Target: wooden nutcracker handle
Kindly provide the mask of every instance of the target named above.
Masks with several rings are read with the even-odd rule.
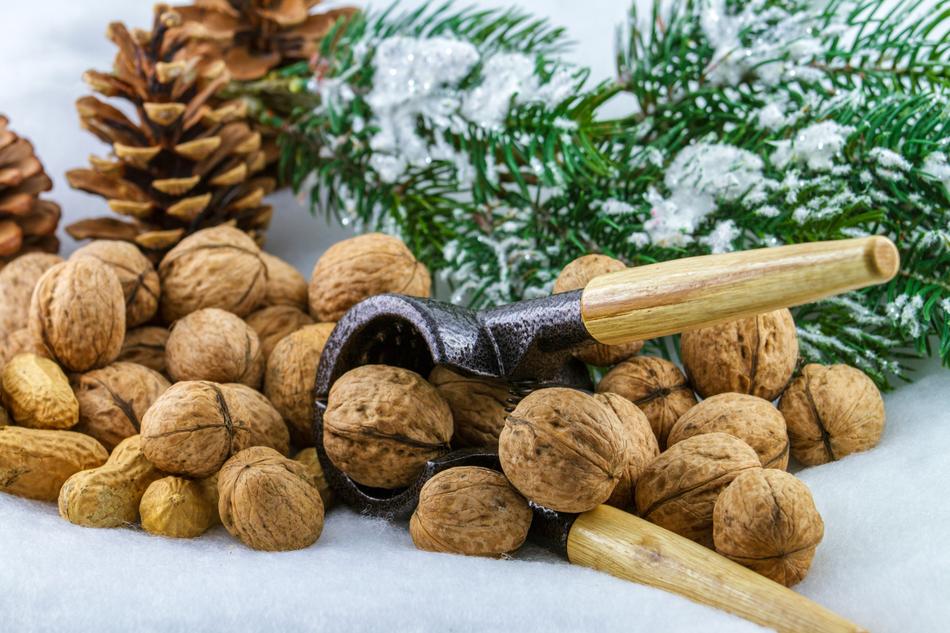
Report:
[[[797,593],[738,564],[696,543],[637,517],[609,506],[602,505],[577,517],[567,537],[567,555],[571,563],[603,571],[616,577],[676,593],[697,602],[729,612],[782,633],[854,633],[866,630]]]
[[[814,301],[827,296],[889,281],[899,270],[899,254],[893,243],[885,237],[876,236],[856,239],[810,243],[682,259],[628,269],[596,277],[584,289],[581,302],[582,319],[590,334],[601,343],[614,344],[646,339]]]

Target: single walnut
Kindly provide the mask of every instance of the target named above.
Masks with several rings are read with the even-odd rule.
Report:
[[[598,254],[589,254],[574,259],[563,268],[554,283],[553,290],[556,294],[585,288],[592,279],[601,275],[626,269],[624,263],[609,256]],[[583,362],[598,366],[610,366],[636,355],[643,347],[643,341],[638,341],[615,345],[608,345],[592,341],[577,347],[572,354]]]
[[[166,345],[166,366],[169,374],[174,381],[205,380],[216,382],[237,382],[253,387],[260,386],[264,368],[264,359],[257,334],[242,319],[231,313],[215,308],[207,308],[193,312],[179,320],[172,326]]]
[[[756,452],[741,440],[723,433],[709,433],[689,438],[671,446],[651,463],[641,475],[636,488],[636,503],[639,514],[645,519],[708,547],[713,545],[712,522],[714,505],[721,490],[743,471],[760,468],[760,462]]]
[[[443,366],[436,366],[430,374],[428,379],[450,406],[454,422],[453,445],[459,448],[482,447],[497,449],[499,436],[504,426],[506,416],[517,404],[522,396],[512,385],[499,381],[461,375]]]
[[[127,327],[135,327],[151,320],[157,312],[160,295],[160,283],[158,275],[152,264],[134,244],[120,241],[98,240],[90,243],[76,251],[70,258],[91,257],[110,267],[116,275],[122,287],[125,299]]]
[[[268,551],[285,551],[305,548],[316,542],[322,531],[324,519],[324,506],[310,474],[304,466],[266,447],[255,447],[240,451],[225,463],[218,476],[219,510],[221,520],[228,532],[253,549]]]
[[[610,496],[605,503],[624,510],[633,510],[635,506],[634,494],[637,482],[645,469],[660,453],[657,441],[646,415],[634,404],[621,396],[611,393],[604,393],[593,396],[598,400],[610,408],[616,414],[622,425],[624,445],[624,468],[620,479]]]
[[[4,404],[18,425],[38,429],[69,429],[77,423],[79,414],[79,405],[67,378],[58,365],[50,360],[33,354],[26,353],[15,356],[3,368],[0,378],[0,395]]]
[[[318,323],[301,329],[287,336],[276,345],[266,363],[265,394],[287,422],[295,444],[299,446],[314,446],[313,428],[315,395],[314,391],[317,369],[324,346],[335,325],[331,323]]]
[[[319,258],[313,270],[309,288],[310,313],[318,321],[337,322],[348,309],[360,301],[374,295],[389,293],[397,293],[428,298],[431,293],[431,278],[425,266],[417,260],[403,242],[397,238],[379,233],[372,233],[341,241],[333,245]]]
[[[505,476],[493,470],[477,467],[456,467],[440,472],[427,481],[421,490],[418,505],[410,520],[410,533],[415,546],[421,550],[479,556],[499,556],[515,551],[525,542],[532,520],[532,512],[524,498],[511,486]]]
[[[162,289],[161,307],[163,318],[170,323],[201,308],[219,308],[243,317],[252,312],[265,299],[267,288],[267,272],[257,244],[243,231],[227,225],[221,225],[198,231],[184,239],[164,256],[159,266]]]
[[[170,386],[168,381],[159,373],[146,367],[132,363],[116,362],[106,367],[81,374],[74,378],[73,389],[79,404],[79,423],[74,430],[93,436],[110,451],[125,438],[139,433],[141,418],[158,397]]]
[[[809,363],[803,369],[800,376],[793,381],[782,397],[779,408],[785,417],[791,442],[791,454],[804,465],[815,465],[834,461],[850,454],[874,448],[880,440],[885,424],[885,411],[881,394],[873,382],[862,371],[846,365],[823,366]]]
[[[646,356],[632,358],[619,364],[606,374],[597,386],[597,391],[601,393],[610,392],[615,393],[629,400],[639,407],[647,417],[656,436],[661,450],[666,449],[668,433],[679,417],[695,405],[697,401],[683,374],[675,364],[662,358]]]
[[[45,352],[42,349],[38,348],[32,335],[28,328],[23,328],[12,333],[4,338],[0,337],[0,371],[13,358],[19,354],[28,353],[44,356]]]
[[[265,265],[267,273],[267,281],[265,297],[263,302],[264,306],[286,305],[295,307],[303,311],[308,310],[308,283],[302,274],[295,268],[285,261],[266,252],[261,252],[260,256]]]
[[[161,373],[166,373],[165,348],[169,333],[167,329],[160,327],[146,326],[129,330],[126,334],[121,351],[117,360],[141,365]]]
[[[333,493],[327,481],[321,465],[319,461],[315,447],[308,447],[298,452],[293,459],[304,466],[312,477],[314,485],[317,487],[326,510],[332,506],[333,500]]]
[[[780,395],[790,380],[797,364],[799,351],[796,329],[791,313],[786,309],[686,332],[681,336],[681,357],[693,387],[702,397],[707,398],[717,394],[730,392],[751,394],[772,402]]]
[[[295,307],[286,305],[276,305],[262,308],[249,315],[246,319],[247,324],[255,331],[260,341],[262,354],[265,361],[269,358],[275,346],[286,336],[304,327],[314,323],[308,314]]]
[[[216,505],[217,499],[212,500],[206,493],[200,481],[172,476],[168,476],[152,482],[145,491],[140,501],[139,510],[142,528],[152,534],[174,538],[194,538],[201,535],[217,523],[218,515]]]
[[[791,474],[773,469],[752,469],[739,474],[720,494],[715,504],[713,519],[713,532],[716,551],[741,564],[783,585],[791,586],[802,580],[808,572],[817,547],[823,536],[824,526],[808,487]]]
[[[242,385],[221,385],[211,382],[186,381],[174,384],[159,397],[142,418],[141,429],[143,449],[148,459],[167,473],[197,477],[206,477],[216,472],[229,457],[240,450],[253,446],[270,446],[285,455],[289,449],[289,435],[279,415],[261,395]]]
[[[757,453],[764,468],[787,469],[789,455],[789,438],[784,417],[770,402],[748,394],[724,393],[704,400],[685,413],[676,423],[669,434],[668,444],[672,445],[687,438],[704,433],[717,432],[727,433],[744,441]]]
[[[453,430],[452,416],[448,405],[435,388],[414,372],[405,369],[380,365],[365,365],[349,371],[335,381],[329,393],[327,407],[323,417],[323,445],[327,455],[337,467],[358,483],[368,486],[390,489],[405,487],[414,482],[427,461],[448,452]]]
[[[68,371],[83,372],[107,365],[116,359],[121,349],[125,333],[125,304],[123,291],[117,277],[108,266],[91,257],[83,257],[53,266],[38,281],[31,301],[29,326],[35,342],[51,358]]]
[[[42,275],[50,268],[64,261],[57,255],[42,253],[28,253],[18,257],[0,269],[0,338],[11,335],[15,331],[28,327],[30,302],[35,286]]]
[[[499,458],[506,476],[523,495],[532,501],[555,510],[566,512],[584,512],[607,500],[624,473],[626,453],[624,427],[612,409],[601,401],[581,391],[563,388],[548,388],[536,391],[525,397],[508,417],[499,439]]]

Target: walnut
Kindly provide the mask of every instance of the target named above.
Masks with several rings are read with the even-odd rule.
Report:
[[[328,456],[337,467],[359,484],[388,489],[404,487],[414,482],[427,461],[448,452],[453,430],[452,416],[448,405],[435,388],[414,372],[405,369],[380,365],[365,365],[345,373],[331,387],[323,420],[323,445]]]
[[[695,390],[704,398],[727,392],[746,393],[771,401],[780,395],[790,380],[797,364],[799,348],[795,326],[791,313],[786,309],[682,333],[681,341],[681,357],[688,376]]]
[[[52,266],[38,281],[31,300],[29,326],[36,345],[41,346],[45,354],[69,371],[82,372],[107,365],[116,359],[121,349],[125,333],[125,304],[123,291],[116,275],[108,266],[91,257],[84,257]]]
[[[609,256],[598,254],[589,254],[574,259],[563,268],[555,281],[553,288],[553,293],[561,293],[585,288],[590,281],[596,277],[607,273],[620,271],[627,267],[622,262]],[[637,341],[616,345],[607,345],[592,341],[573,350],[573,355],[583,362],[598,366],[609,366],[636,355],[643,347],[643,341]]]
[[[160,283],[158,275],[152,264],[135,245],[127,242],[104,240],[98,240],[90,243],[77,250],[70,259],[81,257],[93,257],[111,268],[118,278],[124,293],[126,309],[126,323],[129,328],[138,326],[151,320],[157,312],[160,294]]]
[[[196,477],[206,477],[216,472],[229,457],[240,450],[253,446],[269,446],[286,455],[289,447],[288,433],[279,415],[261,395],[242,385],[225,385],[204,381],[186,381],[174,384],[154,402],[142,418],[141,429],[143,449],[147,458],[158,467],[168,473]]]
[[[268,359],[275,346],[286,336],[306,326],[315,323],[308,314],[295,307],[286,305],[276,305],[262,308],[249,315],[246,319],[247,324],[255,331],[259,339],[264,360]]]
[[[621,396],[611,393],[604,393],[593,396],[598,400],[612,409],[622,424],[625,449],[624,468],[620,479],[610,496],[605,503],[624,510],[632,510],[635,506],[634,494],[636,483],[644,470],[660,453],[657,441],[646,415],[634,404]]]
[[[265,297],[262,305],[266,306],[285,305],[295,307],[303,311],[308,310],[308,283],[302,274],[295,268],[285,261],[266,252],[261,252],[260,256],[265,265],[267,273],[267,281]]]
[[[321,465],[314,447],[308,447],[298,452],[293,459],[301,464],[306,468],[319,492],[324,505],[325,509],[329,509],[332,505],[333,501],[333,493],[327,481]]]
[[[243,231],[227,225],[221,225],[198,231],[184,239],[164,256],[159,266],[162,288],[161,309],[163,318],[170,323],[201,308],[219,308],[243,317],[251,313],[265,299],[267,288],[267,272],[257,244]]]
[[[672,445],[687,438],[704,433],[723,432],[743,440],[757,453],[764,468],[787,469],[789,455],[789,438],[784,417],[772,403],[752,395],[733,393],[723,393],[704,400],[685,413],[671,429],[667,444]]]
[[[505,418],[521,398],[510,385],[499,381],[461,375],[443,366],[436,366],[430,374],[428,379],[450,406],[454,422],[453,445],[459,448],[482,447],[497,449],[499,436],[505,423]]]
[[[803,369],[800,376],[793,381],[782,397],[778,407],[785,417],[791,442],[791,454],[804,465],[816,465],[836,460],[853,453],[867,450],[877,445],[881,437],[885,423],[885,411],[881,394],[873,382],[862,371],[846,365],[823,366],[809,363]]]
[[[331,323],[318,323],[301,329],[286,337],[276,345],[266,363],[265,393],[287,422],[295,444],[299,446],[312,446],[314,442],[313,434],[314,412],[314,391],[317,369],[324,346],[335,325]]]
[[[695,405],[697,401],[683,374],[675,364],[662,358],[647,356],[637,356],[619,364],[606,374],[596,387],[599,393],[609,392],[616,393],[637,405],[647,417],[656,436],[661,450],[666,449],[668,433],[679,417]]]
[[[82,374],[74,378],[73,389],[79,404],[79,423],[74,430],[85,433],[95,438],[110,451],[125,438],[139,433],[140,419],[157,398],[169,388],[169,383],[161,374],[144,366],[123,362],[117,362],[108,366]]]
[[[397,293],[428,298],[431,293],[431,278],[425,266],[417,260],[403,242],[397,238],[379,233],[372,233],[341,241],[333,245],[319,258],[313,270],[309,288],[310,313],[319,322],[337,322],[348,309],[358,302],[371,296],[386,293]]]
[[[578,390],[562,388],[546,388],[533,392],[523,399],[508,417],[499,439],[499,457],[506,476],[525,497],[541,505],[563,512],[584,512],[607,500],[624,473],[626,456],[623,425],[610,407],[592,396]]]
[[[151,326],[145,326],[129,330],[126,334],[122,349],[117,360],[142,365],[161,373],[166,374],[165,348],[169,333],[166,328]]]
[[[42,253],[28,253],[18,257],[0,269],[0,338],[11,335],[15,331],[28,327],[30,300],[37,282],[48,269],[64,261],[57,255]]]
[[[34,339],[28,328],[24,328],[13,332],[4,338],[0,338],[0,370],[14,357],[23,353],[30,353],[42,356],[46,353],[42,349],[38,348]]]
[[[145,491],[140,501],[139,510],[142,528],[152,534],[174,538],[194,538],[201,535],[217,523],[216,497],[214,504],[200,481],[173,476],[168,476],[152,482]]]
[[[218,382],[238,382],[253,387],[259,386],[263,375],[264,359],[257,334],[242,319],[231,313],[217,308],[206,308],[194,312],[175,322],[171,329],[166,345],[166,363],[168,372],[174,381],[203,380]]]
[[[253,549],[268,551],[285,551],[305,548],[316,542],[322,531],[325,511],[318,491],[305,467],[267,447],[254,447],[240,451],[225,463],[218,476],[219,512],[221,520],[228,532]]]
[[[773,469],[752,469],[739,474],[720,494],[715,504],[713,519],[714,544],[717,552],[783,585],[791,586],[802,580],[808,572],[817,547],[823,536],[824,526],[808,487],[791,474]]]
[[[723,433],[710,433],[691,437],[673,445],[650,463],[638,481],[635,494],[638,512],[645,519],[708,547],[713,545],[712,522],[714,505],[721,490],[743,471],[760,468],[760,461],[755,451],[741,440]]]
[[[515,490],[501,473],[481,467],[456,467],[440,472],[427,481],[421,490],[418,505],[410,520],[410,533],[415,546],[421,550],[479,556],[499,556],[515,551],[525,542],[532,520],[532,512],[524,498]]]

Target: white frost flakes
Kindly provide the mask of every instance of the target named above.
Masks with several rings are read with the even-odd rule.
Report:
[[[905,172],[909,171],[912,167],[911,163],[898,153],[886,148],[880,147],[876,147],[871,150],[869,155],[880,167],[890,171],[896,171]]]
[[[733,242],[739,236],[740,232],[736,224],[733,220],[719,221],[710,233],[699,240],[699,242],[709,247],[712,253],[723,253],[733,251]]]
[[[802,164],[815,171],[829,171],[834,167],[833,159],[837,157],[847,142],[847,138],[855,129],[832,121],[822,121],[808,126],[797,132],[792,140],[772,142],[774,149],[770,157],[772,164],[781,169],[791,163]]]
[[[925,325],[921,323],[920,316],[920,312],[923,307],[924,302],[922,295],[911,295],[904,294],[897,297],[885,306],[885,311],[887,315],[896,325],[904,330],[913,338],[919,337],[925,329]]]
[[[950,316],[950,297],[949,297],[942,300],[939,305],[941,309],[946,315]]]
[[[627,202],[611,198],[601,201],[596,201],[591,205],[593,209],[597,210],[609,216],[619,216],[633,214],[637,209]]]
[[[759,208],[755,210],[755,215],[762,217],[769,218],[773,218],[778,217],[781,213],[779,209],[775,207],[770,205],[759,207]]]
[[[947,190],[950,191],[950,164],[948,164],[946,153],[940,152],[933,152],[926,157],[921,167],[921,172],[926,175],[942,183]]]
[[[513,100],[524,103],[537,99],[539,89],[539,81],[535,73],[535,61],[528,56],[518,53],[501,53],[493,56],[485,62],[482,72],[484,79],[481,84],[471,89],[463,98],[461,112],[469,120],[486,129],[501,129]]]
[[[766,129],[777,130],[787,125],[790,121],[778,104],[774,103],[770,103],[758,111],[757,116],[758,124]]]

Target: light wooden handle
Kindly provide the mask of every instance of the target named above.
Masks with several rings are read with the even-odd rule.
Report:
[[[750,621],[774,629],[780,633],[853,633],[865,630],[797,593],[725,558],[694,542],[618,509],[602,505],[578,517],[568,535],[567,554],[572,563],[599,570],[620,578],[672,592],[698,602],[732,613]]]
[[[651,338],[810,302],[832,295],[890,280],[899,270],[899,254],[893,243],[883,236],[811,243],[676,260],[633,268],[597,277],[588,284],[582,295],[582,318],[590,334],[601,343],[615,344]]]

